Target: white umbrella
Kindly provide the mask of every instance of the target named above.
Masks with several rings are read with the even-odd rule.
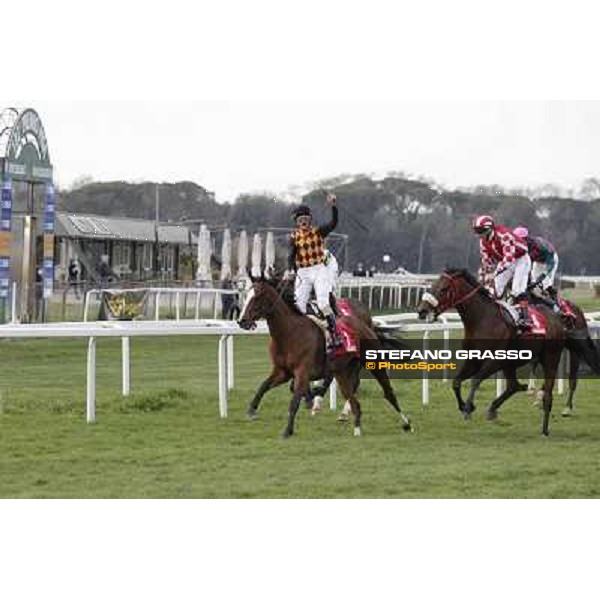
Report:
[[[253,242],[252,257],[251,270],[252,276],[256,277],[260,277],[262,273],[261,270],[262,241],[260,235],[257,233],[254,234]]]
[[[265,250],[265,271],[269,274],[275,266],[275,252],[274,237],[272,232],[268,232],[266,237]]]
[[[231,235],[229,229],[225,229],[223,236],[222,252],[221,256],[222,260],[220,277],[221,281],[226,280],[231,278]]]
[[[200,282],[212,280],[210,264],[211,254],[211,241],[210,232],[205,224],[202,224],[201,227],[198,240],[198,259],[197,280]]]
[[[240,234],[238,241],[237,261],[238,267],[238,277],[241,278],[246,277],[247,273],[248,245],[247,234],[244,229]]]

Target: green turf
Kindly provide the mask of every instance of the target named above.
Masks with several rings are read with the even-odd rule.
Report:
[[[524,393],[507,402],[497,423],[486,422],[483,409],[493,393],[492,383],[481,392],[478,412],[471,423],[462,422],[449,387],[438,380],[432,383],[431,405],[424,411],[420,404],[421,382],[394,381],[404,407],[414,420],[415,434],[401,433],[397,419],[371,380],[362,383],[363,437],[354,439],[350,425],[341,425],[327,408],[314,418],[302,407],[297,420],[297,435],[286,441],[279,438],[286,420],[289,392],[283,387],[264,397],[260,421],[248,422],[245,418],[246,405],[268,369],[265,337],[236,339],[236,387],[231,396],[228,420],[218,418],[216,338],[132,339],[132,385],[135,393],[126,400],[120,397],[120,340],[98,339],[97,424],[85,424],[85,340],[0,341],[0,497],[202,498],[345,497],[596,497],[600,495],[600,473],[597,468],[597,450],[600,439],[600,381],[582,381],[578,392],[576,415],[568,420],[560,417],[563,399],[557,395],[549,440],[539,436],[540,414]]]

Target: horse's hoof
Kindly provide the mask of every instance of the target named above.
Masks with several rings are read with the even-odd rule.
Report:
[[[549,436],[549,432],[547,431],[542,431],[541,433],[543,437],[547,438]]]
[[[403,431],[411,433],[414,433],[414,430],[411,424],[409,423],[403,423],[401,426]]]
[[[253,409],[249,409],[246,414],[246,415],[249,420],[256,420],[260,417],[259,416],[257,411]]]
[[[571,408],[565,407],[561,413],[562,418],[563,417],[571,417],[573,412]]]
[[[282,435],[282,439],[289,439],[293,434],[294,433],[286,429],[283,433]]]
[[[486,416],[487,420],[492,421],[496,420],[498,416],[498,415],[497,411],[493,410],[488,410],[486,414]]]
[[[361,428],[359,427],[354,427],[354,436],[356,437],[360,437],[361,435]]]
[[[346,413],[342,413],[338,416],[337,420],[338,422],[342,423],[346,423],[349,421],[349,417]]]

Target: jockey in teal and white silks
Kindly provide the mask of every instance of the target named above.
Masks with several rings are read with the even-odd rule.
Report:
[[[536,236],[531,236],[527,228],[523,226],[519,226],[512,232],[517,236],[526,241],[530,258],[532,263],[531,274],[531,279],[534,286],[539,285],[543,292],[547,294],[558,309],[557,292],[554,286],[554,282],[559,262],[558,256],[552,244],[544,238]]]

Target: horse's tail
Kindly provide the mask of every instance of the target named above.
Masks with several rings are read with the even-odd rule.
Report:
[[[568,333],[567,336],[566,347],[570,350],[574,351],[579,358],[584,360],[592,369],[595,373],[600,374],[600,355],[596,346],[587,332],[584,337],[574,332],[572,334]]]
[[[392,330],[385,328],[375,326],[373,329],[378,339],[383,345],[384,349],[403,350],[410,350],[410,347],[400,338],[389,333],[396,330],[392,329]]]

